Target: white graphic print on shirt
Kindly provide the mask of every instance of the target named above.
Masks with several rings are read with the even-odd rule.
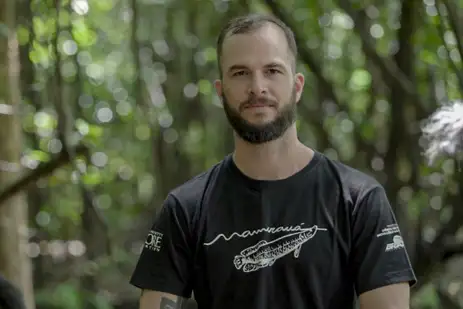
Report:
[[[320,228],[316,225],[309,228],[302,228],[303,224],[296,226],[271,228],[264,228],[252,231],[248,230],[241,233],[234,233],[228,237],[223,234],[219,234],[213,241],[203,244],[208,247],[213,244],[221,238],[227,241],[231,240],[234,236],[244,238],[264,232],[271,233],[286,232],[285,235],[279,237],[271,241],[261,240],[255,244],[243,250],[239,254],[235,256],[233,262],[236,269],[245,272],[253,272],[265,267],[269,267],[273,265],[275,261],[293,252],[294,258],[298,258],[303,244],[314,237],[318,231],[326,231],[326,228]]]

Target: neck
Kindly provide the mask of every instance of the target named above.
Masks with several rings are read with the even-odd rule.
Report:
[[[234,161],[237,167],[246,175],[251,178],[259,180],[276,180],[288,178],[304,168],[312,158],[314,153],[313,150],[302,144],[297,137],[296,127],[292,125],[283,136],[273,141],[262,144],[251,144],[247,142],[235,135],[235,150],[233,156]]]

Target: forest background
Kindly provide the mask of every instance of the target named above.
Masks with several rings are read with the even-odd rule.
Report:
[[[304,73],[307,80],[299,110],[298,128],[302,142],[331,157],[374,176],[385,186],[400,226],[419,282],[412,290],[412,309],[463,308],[463,168],[452,158],[441,158],[430,166],[422,156],[421,123],[442,103],[461,98],[463,90],[463,0],[319,0],[315,1],[235,0],[1,0],[0,5],[0,272],[15,283],[24,294],[28,309],[112,309],[137,308],[138,292],[128,281],[152,221],[168,191],[219,161],[233,149],[232,135],[212,83],[218,76],[215,43],[220,28],[230,17],[251,12],[267,12],[276,15],[294,29],[299,49],[298,70]]]

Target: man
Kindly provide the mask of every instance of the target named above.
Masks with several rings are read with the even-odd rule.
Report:
[[[264,309],[342,309],[354,308],[357,301],[361,309],[409,309],[409,287],[416,282],[400,233],[383,188],[372,178],[338,162],[333,161],[298,141],[295,123],[297,105],[302,95],[304,76],[296,71],[297,49],[293,34],[281,21],[265,15],[250,15],[233,19],[220,33],[217,46],[220,77],[215,86],[235,135],[235,151],[212,168],[171,191],[153,225],[130,282],[142,290],[140,309],[178,309],[193,292],[199,309],[225,309],[229,308]]]
[[[14,286],[0,274],[0,309],[25,309],[24,301],[22,296],[18,289]]]

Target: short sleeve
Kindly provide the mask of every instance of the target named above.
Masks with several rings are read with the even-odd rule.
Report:
[[[141,253],[130,281],[131,284],[141,289],[155,290],[172,294],[187,298],[191,296],[192,289],[191,284],[192,260],[193,253],[191,253],[188,229],[189,224],[188,217],[173,196],[169,195],[166,199],[152,226],[147,236]]]
[[[355,284],[355,288],[358,295],[370,290],[395,283],[408,282],[412,287],[416,282],[416,278],[410,262],[408,254],[404,245],[399,227],[383,187],[377,186],[360,198],[354,210],[352,225],[352,262]]]

